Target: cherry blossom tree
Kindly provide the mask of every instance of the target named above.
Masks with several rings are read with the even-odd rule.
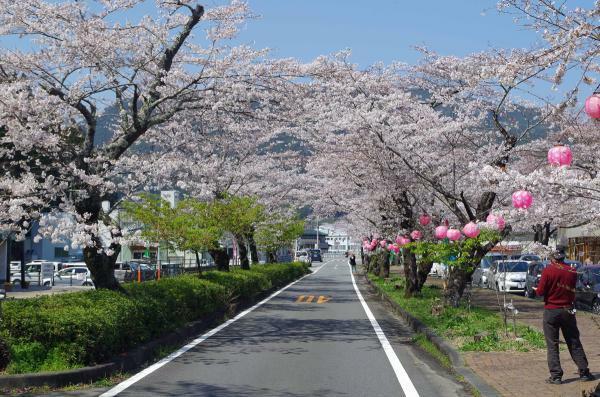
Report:
[[[154,14],[132,19],[130,11],[151,3],[140,0],[103,1],[96,3],[73,1],[60,2],[33,0],[21,2],[0,1],[0,34],[19,42],[19,49],[2,48],[0,64],[0,118],[2,145],[1,157],[4,171],[0,180],[3,197],[0,212],[1,223],[24,229],[27,223],[44,215],[47,220],[59,212],[70,214],[69,220],[62,223],[42,221],[42,235],[55,238],[66,234],[74,245],[83,247],[85,259],[97,288],[118,288],[112,269],[120,249],[121,232],[101,206],[102,201],[117,202],[124,195],[144,189],[152,178],[146,173],[155,159],[144,158],[143,137],[150,141],[166,131],[175,133],[198,126],[189,124],[199,114],[212,114],[209,118],[229,113],[242,117],[260,112],[255,103],[268,104],[275,90],[264,89],[274,82],[283,80],[277,62],[264,61],[265,52],[243,47],[230,47],[227,41],[236,35],[237,28],[250,14],[245,2],[233,0],[230,4],[207,9],[193,1],[156,1],[152,7]],[[104,109],[110,104],[117,104],[118,117],[110,127],[110,135],[105,142],[99,142],[98,123]],[[162,161],[155,164],[163,175],[171,168],[185,166],[185,162],[172,163],[165,152]],[[189,141],[179,141],[178,145],[186,145]]]

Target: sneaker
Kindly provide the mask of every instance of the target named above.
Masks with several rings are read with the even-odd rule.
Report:
[[[546,379],[546,383],[550,384],[554,384],[557,385],[562,384],[562,382],[561,378],[548,377],[550,378]]]
[[[580,380],[583,381],[591,381],[595,380],[594,374],[593,376],[588,369],[587,371],[583,371],[580,375]]]

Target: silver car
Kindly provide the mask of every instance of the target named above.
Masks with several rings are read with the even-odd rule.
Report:
[[[54,276],[52,285],[57,286],[90,286],[90,287],[94,285],[91,278],[91,273],[87,267],[72,267],[63,269],[55,273]]]
[[[530,262],[519,260],[506,260],[496,262],[496,271],[493,278],[492,288],[499,291],[516,292],[522,292],[525,290],[527,271]]]

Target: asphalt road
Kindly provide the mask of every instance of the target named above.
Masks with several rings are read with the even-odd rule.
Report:
[[[357,279],[358,287],[391,346],[386,352],[355,291],[349,269],[344,258],[326,262],[320,270],[318,264],[313,264],[313,269],[319,271],[306,277],[260,306],[171,361],[124,389],[109,390],[106,395],[133,396],[213,396],[223,397],[242,396],[281,397],[346,396],[468,396],[462,387],[435,362],[411,343],[411,333],[405,325],[370,295],[364,283]],[[393,365],[394,357],[398,357],[405,374],[399,373],[398,365]],[[418,393],[411,392],[407,384],[412,384]]]

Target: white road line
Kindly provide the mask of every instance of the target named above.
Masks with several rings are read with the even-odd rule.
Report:
[[[372,325],[386,355],[394,371],[402,389],[406,397],[419,397],[419,394],[392,347],[376,319],[366,303],[357,285],[350,265],[349,265],[352,282],[359,299],[365,312]]]
[[[188,351],[212,336],[261,306],[290,287],[307,277],[316,273],[320,270],[328,263],[332,261],[331,259],[316,269],[310,274],[306,275],[282,288],[250,308],[240,313],[234,318],[229,320],[199,337],[156,363],[139,372],[130,378],[120,383],[111,389],[100,395],[100,397],[112,397],[117,395],[137,382],[144,378]]]

